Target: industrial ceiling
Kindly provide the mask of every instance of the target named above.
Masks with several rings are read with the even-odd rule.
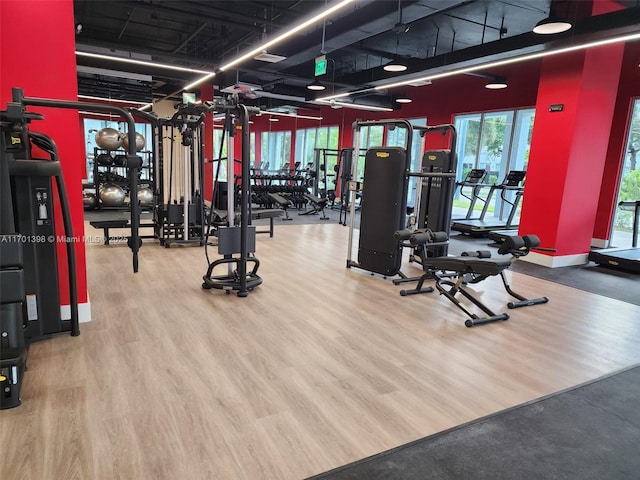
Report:
[[[254,48],[334,4],[336,0],[210,1],[144,0],[74,0],[77,51],[139,60],[217,73],[212,81],[217,90],[240,93],[248,101],[268,109],[284,104],[298,107],[314,97],[306,86],[314,80],[314,58],[326,53],[327,73],[317,78],[332,92],[365,90],[393,79],[409,78],[459,65],[469,65],[489,59],[508,58],[522,53],[543,50],[553,43],[566,44],[576,39],[640,30],[640,7],[637,0],[609,2],[621,11],[593,17],[587,12],[590,2],[574,0],[384,0],[357,0],[264,52],[263,59],[250,59],[221,73],[219,66]],[[88,96],[145,102],[163,99],[180,100],[185,87],[203,74],[77,55],[79,94]],[[551,14],[571,19],[575,28],[563,34],[543,36],[532,33],[533,26]],[[409,69],[400,73],[388,73],[382,67],[394,60],[401,60]]]

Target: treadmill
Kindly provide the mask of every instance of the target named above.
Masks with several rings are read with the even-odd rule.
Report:
[[[623,201],[618,204],[619,207],[626,208],[634,208],[634,215],[632,239],[632,248],[612,248],[593,250],[589,253],[588,259],[602,266],[636,273],[640,273],[640,249],[638,246],[638,229],[640,221],[640,200],[635,201]]]
[[[473,236],[487,236],[491,231],[504,230],[517,230],[518,225],[513,223],[517,208],[521,199],[523,190],[523,184],[527,171],[513,170],[508,172],[501,184],[491,186],[490,190],[487,196],[484,207],[478,219],[466,219],[454,221],[450,229]],[[490,202],[496,191],[500,191],[501,199],[511,207],[506,219],[494,216],[490,217],[486,216]],[[515,191],[516,195],[513,202],[509,201],[505,196],[508,191]]]
[[[465,217],[454,219],[454,220],[468,220],[473,218],[474,209],[477,202],[479,200],[485,204],[487,199],[480,196],[481,190],[485,187],[489,187],[492,185],[485,183],[483,183],[488,173],[485,169],[471,169],[462,181],[456,183],[456,186],[460,188],[459,192],[461,196],[466,198],[471,202],[466,213]],[[471,187],[471,191],[470,194],[466,194],[464,190],[465,187]]]

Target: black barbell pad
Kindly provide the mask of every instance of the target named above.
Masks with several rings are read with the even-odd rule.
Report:
[[[394,232],[394,239],[399,240],[408,240],[412,234],[413,233],[412,231],[407,229],[402,229],[404,230],[398,230]]]
[[[461,253],[461,256],[467,257],[484,258],[491,258],[491,252],[487,250],[479,250],[477,251],[465,251]]]
[[[431,241],[432,235],[428,232],[414,232],[409,238],[409,242],[413,245],[423,245],[427,243],[431,243]]]
[[[445,242],[448,240],[448,236],[446,232],[442,231],[438,231],[440,232],[432,232],[432,241],[435,242]]]
[[[524,243],[527,248],[534,248],[539,246],[540,244],[540,240],[538,236],[536,235],[530,234],[522,237]]]
[[[508,236],[499,248],[498,251],[499,254],[506,254],[511,252],[511,251],[519,249],[525,245],[524,241],[522,237],[516,236]]]

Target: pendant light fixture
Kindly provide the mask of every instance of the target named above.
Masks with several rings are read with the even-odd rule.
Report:
[[[486,84],[485,83],[485,88],[495,90],[507,88],[508,85],[505,77],[495,77]]]
[[[533,28],[534,33],[542,35],[547,35],[561,33],[573,28],[571,22],[567,19],[558,15],[552,1],[552,5],[548,17],[539,21]]]
[[[307,85],[306,88],[313,91],[322,91],[326,89],[326,86],[317,79]]]
[[[394,59],[382,67],[384,71],[396,73],[401,72],[407,70],[407,66],[398,59],[399,41],[399,35],[409,32],[409,26],[403,23],[402,22],[402,17],[401,0],[398,0],[398,19],[392,30],[396,35],[396,55]]]

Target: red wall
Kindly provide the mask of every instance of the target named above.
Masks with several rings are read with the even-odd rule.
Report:
[[[26,97],[43,97],[77,101],[77,88],[75,51],[74,16],[72,0],[1,0],[0,5],[0,58],[2,81],[0,85],[0,108],[4,109],[11,96],[11,87],[22,87]],[[45,120],[32,122],[31,129],[51,136],[57,144],[69,198],[75,236],[84,236],[82,190],[82,176],[86,161],[83,150],[82,135],[78,113],[74,110],[29,107],[29,111],[36,111],[45,115]],[[87,302],[86,260],[84,243],[75,243],[76,249],[79,303]],[[68,304],[68,293],[65,244],[58,244],[61,296],[62,304]],[[59,212],[57,224],[62,225]]]

